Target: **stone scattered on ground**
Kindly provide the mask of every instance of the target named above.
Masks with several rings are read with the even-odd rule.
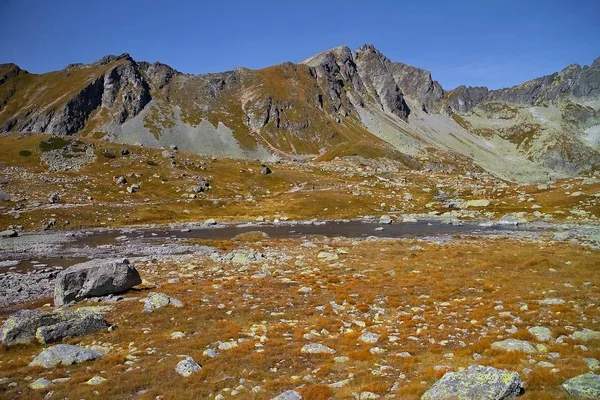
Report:
[[[107,381],[107,379],[100,376],[95,376],[86,381],[85,383],[89,385],[99,385]]]
[[[336,352],[335,350],[328,347],[324,345],[316,343],[311,343],[303,346],[301,350],[301,353],[306,354],[335,354]]]
[[[79,363],[96,360],[103,357],[103,354],[97,351],[73,345],[59,344],[44,349],[28,366],[40,366],[44,368],[53,368],[59,365],[63,365],[66,366]]]
[[[181,301],[175,298],[169,296],[163,293],[151,292],[144,298],[139,301],[144,303],[144,307],[143,312],[150,312],[157,309],[170,305],[176,307],[182,307],[183,305]]]
[[[31,389],[36,390],[42,390],[55,385],[54,384],[53,382],[45,378],[39,378],[34,381],[28,385]]]
[[[175,370],[178,374],[183,376],[188,377],[193,374],[198,372],[203,368],[191,357],[186,355],[186,358],[182,360],[175,366]]]
[[[526,353],[535,353],[538,351],[528,342],[523,340],[515,339],[506,339],[506,340],[495,342],[491,344],[491,348],[506,351],[520,351]]]
[[[504,400],[513,399],[521,395],[524,391],[524,386],[518,373],[502,370],[487,366],[482,366],[474,365],[465,370],[456,372],[448,372],[429,389],[421,398],[423,400],[471,400],[475,399],[482,400]]]
[[[534,326],[536,327],[529,328],[528,331],[538,342],[547,342],[551,340],[552,338],[552,333],[550,329],[546,327],[540,326]]]
[[[600,375],[597,375],[591,372],[568,379],[561,385],[569,395],[582,399],[600,399]]]
[[[130,264],[127,259],[98,259],[72,266],[61,272],[57,276],[55,284],[54,299],[55,306],[59,307],[74,301],[79,301],[85,298],[103,296],[123,292],[141,283],[142,281],[138,272],[134,266]]]

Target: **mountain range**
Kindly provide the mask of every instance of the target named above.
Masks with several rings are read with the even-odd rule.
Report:
[[[240,68],[228,72],[197,75],[184,74],[164,64],[136,61],[127,54],[105,57],[91,64],[72,64],[61,70],[42,74],[32,74],[13,64],[0,64],[0,132],[44,132],[60,135],[80,135],[118,142],[156,147],[176,145],[181,149],[205,155],[266,160],[285,159],[300,161],[307,159],[329,160],[339,157],[389,158],[408,168],[451,172],[471,168],[482,169],[507,180],[528,182],[571,176],[594,171],[600,163],[600,57],[589,66],[571,65],[558,72],[503,90],[463,86],[447,91],[426,70],[390,60],[372,45],[364,45],[355,51],[343,46],[319,53],[298,64],[288,62],[259,70]]]

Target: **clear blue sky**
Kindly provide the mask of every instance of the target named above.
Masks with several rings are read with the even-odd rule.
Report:
[[[289,2],[285,0],[195,1],[161,0],[0,0],[0,62],[13,62],[30,71],[37,73],[60,69],[73,62],[92,62],[107,54],[129,53],[137,60],[160,61],[186,73],[219,72],[241,66],[260,68],[286,61],[299,62],[324,49],[342,45],[355,49],[365,43],[373,44],[391,59],[428,69],[447,90],[462,84],[487,86],[493,88],[506,87],[559,70],[571,63],[589,64],[600,55],[600,0],[440,0],[420,1],[382,0],[306,0]]]

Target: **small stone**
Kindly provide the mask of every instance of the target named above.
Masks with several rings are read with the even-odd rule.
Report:
[[[100,376],[95,376],[86,381],[85,383],[89,385],[99,385],[107,381],[107,379]]]
[[[28,385],[31,389],[36,390],[42,390],[55,385],[54,384],[54,383],[44,378],[38,378],[38,379]]]
[[[336,352],[335,350],[328,347],[324,345],[316,343],[310,343],[312,344],[307,344],[302,347],[301,352],[301,353],[306,354],[335,354]]]
[[[367,344],[373,344],[378,342],[380,337],[380,335],[375,333],[370,332],[366,332],[361,335],[358,339],[360,341]]]

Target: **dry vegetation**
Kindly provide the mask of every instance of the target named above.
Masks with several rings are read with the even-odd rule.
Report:
[[[596,269],[600,261],[600,252],[572,245],[500,240],[463,239],[440,244],[421,241],[396,240],[360,241],[314,237],[305,240],[271,239],[251,243],[215,242],[222,249],[259,249],[266,257],[258,263],[236,264],[195,256],[173,260],[139,262],[135,264],[149,284],[126,294],[126,298],[144,297],[152,289],[183,300],[184,308],[166,307],[147,314],[137,300],[115,303],[105,317],[118,329],[71,341],[83,345],[99,344],[111,348],[106,358],[96,362],[44,371],[26,366],[41,349],[36,344],[0,350],[0,375],[17,384],[14,388],[1,385],[1,398],[36,398],[40,395],[27,387],[31,379],[71,377],[68,382],[54,385],[55,398],[129,398],[152,399],[161,395],[169,399],[212,398],[219,393],[228,398],[237,393],[237,398],[269,398],[293,387],[310,399],[349,398],[355,393],[368,391],[401,399],[416,399],[445,372],[477,363],[519,371],[528,389],[523,399],[566,398],[560,386],[564,380],[588,370],[583,357],[600,357],[600,341],[578,342],[569,339],[563,344],[545,343],[546,349],[535,354],[505,353],[489,348],[492,342],[510,337],[534,341],[527,328],[539,325],[550,327],[554,337],[585,328],[600,328],[600,283]],[[184,379],[172,370],[182,355],[190,355],[204,367],[200,373]],[[299,352],[306,343],[321,343],[336,350],[336,355],[309,355]],[[238,345],[211,358],[203,352],[230,340]],[[377,344],[364,344],[358,338],[364,331],[380,334]],[[566,300],[563,305],[547,306],[538,303],[547,297]],[[96,374],[109,380],[97,386],[82,384]],[[552,362],[554,369],[537,365],[538,360]],[[169,338],[174,331],[184,332],[184,339]],[[343,363],[334,357],[349,357]],[[328,386],[341,381],[341,387]]]
[[[50,217],[57,220],[56,230],[96,226],[121,226],[152,223],[190,222],[213,218],[223,221],[248,221],[260,216],[270,219],[286,216],[292,219],[313,219],[356,218],[363,215],[402,214],[439,215],[461,219],[478,218],[497,219],[508,213],[524,213],[520,216],[527,219],[596,221],[600,211],[599,201],[600,184],[594,179],[575,178],[553,182],[547,188],[503,182],[486,174],[463,175],[454,173],[408,170],[402,162],[356,158],[352,160],[337,159],[327,162],[283,162],[271,165],[272,175],[260,175],[261,163],[257,161],[224,159],[213,160],[182,152],[175,154],[174,164],[162,157],[161,150],[113,144],[90,139],[80,139],[95,146],[96,160],[77,171],[48,172],[48,166],[40,161],[40,142],[49,137],[45,135],[16,136],[0,136],[0,178],[8,182],[2,188],[11,195],[13,201],[0,204],[0,226],[21,225],[24,230],[39,230]],[[472,208],[458,212],[449,204],[453,200],[490,199],[489,207]],[[199,175],[209,180],[212,189],[191,199],[189,189],[197,184]],[[59,204],[48,204],[48,194],[58,192],[61,198]],[[126,187],[135,183],[141,186],[137,193],[127,193]],[[128,185],[118,185],[114,182],[119,175],[127,178]],[[126,146],[130,151],[129,155],[121,156],[119,151]],[[340,154],[352,154],[352,149],[339,149]]]

